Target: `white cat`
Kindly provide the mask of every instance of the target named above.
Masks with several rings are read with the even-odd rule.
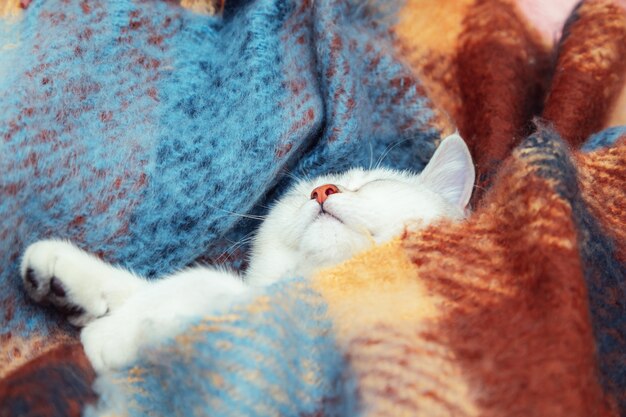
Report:
[[[124,367],[135,361],[141,348],[155,344],[180,332],[189,321],[223,308],[254,293],[254,287],[268,285],[285,278],[309,275],[317,269],[337,264],[374,245],[383,243],[401,234],[407,226],[418,227],[442,218],[462,219],[472,192],[475,172],[469,151],[459,135],[451,135],[443,141],[421,174],[383,169],[353,169],[341,174],[324,176],[310,181],[301,181],[277,202],[261,225],[253,242],[249,268],[243,277],[228,271],[205,267],[193,268],[161,279],[150,281],[121,268],[110,265],[65,241],[43,240],[30,245],[23,256],[21,272],[25,288],[36,302],[49,302],[67,313],[69,322],[82,328],[81,339],[86,353],[97,372]]]

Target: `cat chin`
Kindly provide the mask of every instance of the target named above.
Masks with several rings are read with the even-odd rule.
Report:
[[[302,255],[302,259],[308,264],[316,265],[320,267],[333,265],[348,259],[356,254],[369,248],[375,243],[368,234],[354,231],[340,220],[329,215],[324,215],[316,219],[308,228],[300,243],[300,251]]]

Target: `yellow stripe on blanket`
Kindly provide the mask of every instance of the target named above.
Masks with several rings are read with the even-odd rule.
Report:
[[[364,253],[337,267],[322,271],[313,278],[312,285],[327,300],[329,317],[333,320],[338,345],[345,353],[357,384],[358,394],[363,405],[363,415],[370,416],[386,415],[403,416],[427,415],[432,416],[471,416],[479,414],[469,396],[469,385],[454,362],[454,354],[439,337],[435,337],[437,318],[442,314],[443,300],[431,294],[420,281],[416,267],[411,263],[399,239]]]
[[[0,18],[7,18],[16,17],[22,14],[23,8],[21,0],[0,0]]]
[[[181,0],[180,5],[185,8],[199,14],[210,15],[215,15],[220,13],[223,11],[225,0]]]
[[[324,270],[313,278],[312,286],[321,293],[328,303],[331,316],[336,320],[337,332],[347,335],[363,326],[369,326],[384,322],[393,323],[398,326],[420,322],[437,316],[437,300],[428,296],[426,289],[417,279],[416,270],[402,247],[400,238],[368,251],[336,267]]]

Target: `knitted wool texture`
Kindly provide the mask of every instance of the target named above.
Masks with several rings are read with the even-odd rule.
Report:
[[[625,115],[618,105],[626,85],[626,13],[617,1],[591,0],[578,5],[554,48],[505,0],[449,1],[427,8],[422,0],[398,3],[228,1],[221,17],[196,16],[165,2],[32,3],[20,16],[4,23],[0,72],[2,159],[2,243],[4,315],[1,396],[5,410],[23,410],[27,390],[44,392],[30,405],[47,404],[49,414],[67,415],[92,396],[85,388],[93,377],[76,347],[59,348],[20,368],[29,359],[76,338],[51,311],[32,306],[21,292],[17,272],[18,255],[30,241],[52,235],[71,238],[87,249],[154,276],[201,259],[241,262],[239,255],[221,256],[232,240],[247,235],[252,227],[225,212],[256,212],[291,180],[285,172],[311,175],[370,162],[389,150],[383,162],[394,167],[420,169],[440,135],[456,125],[471,147],[479,175],[474,214],[464,224],[436,226],[401,238],[306,281],[293,279],[271,288],[257,300],[199,321],[166,346],[151,350],[137,366],[97,382],[101,409],[125,410],[128,415],[450,415],[620,415],[626,411],[624,344],[626,253],[626,128],[608,126]],[[539,114],[545,122],[530,123]],[[433,18],[444,9],[445,19]]]
[[[33,356],[24,338],[41,340],[35,351],[67,338],[67,332],[53,314],[29,303],[21,289],[18,274],[19,255],[29,243],[47,237],[70,238],[86,250],[150,276],[163,275],[191,264],[198,259],[221,260],[232,242],[253,229],[249,223],[235,230],[240,217],[231,213],[247,213],[256,206],[269,204],[277,183],[289,173],[313,176],[382,160],[383,165],[418,170],[426,163],[441,133],[432,123],[434,112],[408,69],[393,56],[385,25],[387,9],[378,12],[344,3],[264,1],[232,6],[220,17],[198,16],[168,2],[128,2],[33,2],[19,17],[5,20],[0,42],[4,47],[0,75],[2,157],[0,161],[2,226],[0,230],[2,295],[4,347],[0,360],[0,375]]]

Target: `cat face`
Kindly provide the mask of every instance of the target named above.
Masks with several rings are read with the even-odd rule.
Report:
[[[406,227],[420,227],[441,218],[460,219],[464,217],[465,208],[470,198],[474,180],[474,170],[470,154],[463,140],[457,134],[444,139],[423,172],[419,174],[382,168],[369,170],[357,168],[338,174],[332,174],[300,182],[277,202],[260,228],[254,243],[248,276],[251,281],[263,282],[278,279],[277,275],[288,274],[294,276],[306,274],[317,268],[329,266],[345,260],[375,244],[383,243],[403,233]]]

